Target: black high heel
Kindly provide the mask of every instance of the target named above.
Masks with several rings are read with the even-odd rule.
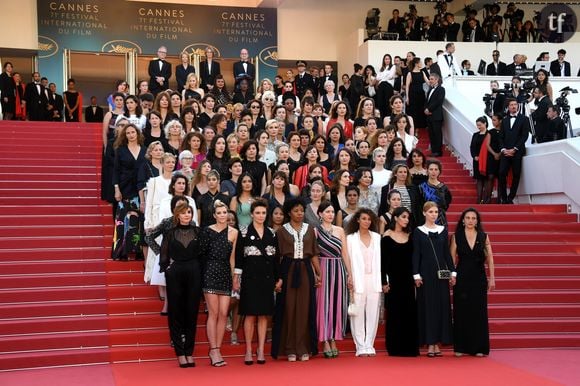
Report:
[[[257,360],[257,364],[262,365],[264,365],[266,362],[265,358],[263,359],[258,359]],[[260,353],[258,352],[256,353],[257,357],[258,358],[260,358]],[[263,356],[264,356],[263,352],[262,355]]]
[[[244,364],[248,366],[253,365],[254,362],[252,358],[252,354],[250,352],[249,356],[250,360],[246,359],[248,358],[248,354],[246,353],[244,361]]]
[[[189,367],[189,363],[188,365],[186,358],[184,356],[185,363],[182,363],[181,359],[180,361],[180,357],[177,357],[178,363],[180,368],[187,368]]]
[[[210,354],[211,354],[211,351],[215,350],[219,350],[219,347],[210,348],[208,354],[211,366],[216,367],[222,367],[226,365],[226,362],[223,360],[214,362]]]

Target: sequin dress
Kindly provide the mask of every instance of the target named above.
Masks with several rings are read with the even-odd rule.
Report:
[[[232,244],[228,238],[228,228],[218,232],[209,227],[207,227],[202,230],[200,237],[200,254],[204,263],[203,268],[202,289],[204,293],[207,293],[230,296],[232,288],[232,268],[230,265],[230,258],[232,250]]]

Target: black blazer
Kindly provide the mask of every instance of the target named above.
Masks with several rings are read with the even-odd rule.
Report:
[[[200,87],[207,91],[207,85],[213,85],[215,77],[219,74],[221,74],[220,63],[212,59],[211,67],[211,71],[209,70],[207,61],[202,61],[200,64],[200,74],[201,82]]]
[[[447,39],[448,42],[456,42],[458,37],[458,33],[461,27],[459,23],[454,23],[450,25],[449,24],[445,32]]]
[[[485,34],[482,28],[478,26],[475,29],[475,42],[481,42],[485,41]],[[472,31],[472,29],[467,29],[469,30],[464,31],[463,41],[466,42],[470,42],[471,35]]]
[[[313,92],[314,91],[315,85],[314,79],[313,79],[312,75],[307,72],[305,72],[302,77],[302,79],[299,74],[295,78],[295,85],[297,97],[298,96],[301,100],[304,95],[306,89],[310,88]]]
[[[47,91],[45,87],[40,84],[40,95],[38,92],[37,85],[33,82],[26,84],[25,93],[26,107],[28,116],[30,120],[42,120],[46,119],[48,102]]]
[[[559,64],[558,60],[555,60],[551,62],[550,67],[550,72],[552,76],[562,76],[561,71],[560,62]],[[564,76],[568,76],[567,77],[571,76],[571,67],[569,62],[565,61],[564,62]]]
[[[63,97],[58,94],[52,94],[49,92],[48,104],[52,105],[53,109],[49,113],[48,120],[57,121],[62,121],[63,117],[64,103]],[[101,123],[102,121],[104,119],[101,119]]]
[[[184,68],[182,64],[181,64],[176,67],[176,74],[175,72],[176,78],[178,91],[181,92],[183,89],[185,85],[187,77],[190,73],[195,73],[195,68],[189,64],[187,68]]]
[[[95,113],[93,113],[93,106],[88,105],[85,109],[85,122],[103,122],[104,117],[104,113],[103,109],[99,106],[96,106]]]
[[[500,149],[508,149],[517,148],[516,156],[520,157],[525,155],[526,150],[525,147],[525,143],[529,135],[530,130],[529,119],[522,114],[518,114],[512,128],[510,128],[510,115],[508,114],[502,121],[500,134],[499,135],[499,139]]]
[[[553,105],[552,104],[548,96],[544,96],[538,103],[535,111],[531,115],[534,122],[535,134],[536,132],[536,138],[538,142],[542,142],[548,130],[549,122],[547,115],[548,108]]]
[[[161,59],[154,59],[149,62],[148,73],[150,77],[149,86],[150,91],[154,94],[158,93],[169,88],[169,80],[172,74],[172,64],[164,60],[160,70],[159,61]],[[164,77],[164,81],[162,85],[161,85],[154,79],[158,76]]]
[[[497,73],[493,62],[488,65],[486,69],[486,75],[491,76],[505,76],[509,75],[508,72],[506,63],[500,61],[498,64],[497,69]]]
[[[517,74],[516,73],[516,67],[515,63],[512,63],[506,66],[507,75],[510,76],[519,75]],[[523,70],[527,69],[527,67],[525,63],[523,63],[520,65],[520,69]]]
[[[249,82],[251,86],[251,87],[253,91],[253,85],[255,77],[255,66],[251,63],[248,60],[247,65],[247,72],[244,68],[242,60],[234,63],[233,70],[234,79],[236,79],[236,80],[236,84],[240,83],[237,79],[239,77],[242,75],[245,75],[251,78]]]
[[[442,86],[438,86],[433,92],[429,99],[430,89],[427,94],[427,98],[425,104],[425,108],[429,110],[433,114],[427,117],[434,121],[438,121],[443,120],[443,105],[445,98],[445,90]]]

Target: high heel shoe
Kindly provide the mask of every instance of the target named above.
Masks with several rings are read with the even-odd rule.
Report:
[[[214,361],[211,355],[211,351],[215,350],[219,350],[219,347],[215,347],[210,349],[208,353],[208,354],[211,366],[216,367],[222,367],[226,365],[226,362],[223,360]]]
[[[189,367],[189,365],[185,357],[183,357],[183,360],[186,362],[182,362],[181,357],[177,357],[179,367],[181,368],[185,368]]]
[[[262,365],[264,365],[266,362],[263,352],[262,353],[258,351],[257,350],[256,356],[257,354],[257,364]],[[263,359],[260,359],[261,358]]]
[[[248,365],[253,365],[252,353],[246,353],[244,361],[244,364],[250,366]],[[249,361],[248,359],[249,357]]]

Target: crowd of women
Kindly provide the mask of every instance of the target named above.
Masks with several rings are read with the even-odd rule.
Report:
[[[252,340],[257,324],[257,364],[266,363],[265,343],[268,329],[272,331],[271,357],[305,361],[321,349],[327,359],[339,356],[337,344],[350,329],[358,357],[375,356],[374,342],[379,323],[381,298],[386,306],[387,351],[390,355],[417,356],[421,345],[428,345],[428,356],[441,356],[439,344],[452,344],[454,334],[456,354],[486,355],[489,351],[486,293],[493,284],[493,259],[489,241],[476,210],[465,210],[449,245],[446,213],[453,196],[440,177],[443,168],[439,160],[429,159],[416,147],[419,120],[406,115],[404,98],[394,94],[388,101],[389,115],[381,116],[375,98],[362,96],[352,115],[349,103],[337,98],[328,106],[328,115],[309,90],[295,108],[296,96],[290,88],[277,97],[275,87],[267,78],[260,82],[256,97],[245,104],[222,104],[213,91],[217,88],[226,93],[223,79],[209,93],[198,87],[196,76],[189,76],[185,92],[162,91],[156,96],[151,110],[144,114],[140,97],[113,92],[111,109],[103,120],[103,198],[112,203],[115,228],[112,256],[114,260],[145,259],[145,281],[158,287],[163,304],[161,315],[167,315],[171,339],[180,367],[194,367],[193,352],[198,312],[202,295],[209,315],[206,323],[211,366],[226,366],[221,350],[227,327],[234,345],[242,322],[246,346],[245,364],[254,364]],[[455,285],[454,326],[452,322],[449,287]],[[485,272],[485,263],[491,268],[489,284]]]

